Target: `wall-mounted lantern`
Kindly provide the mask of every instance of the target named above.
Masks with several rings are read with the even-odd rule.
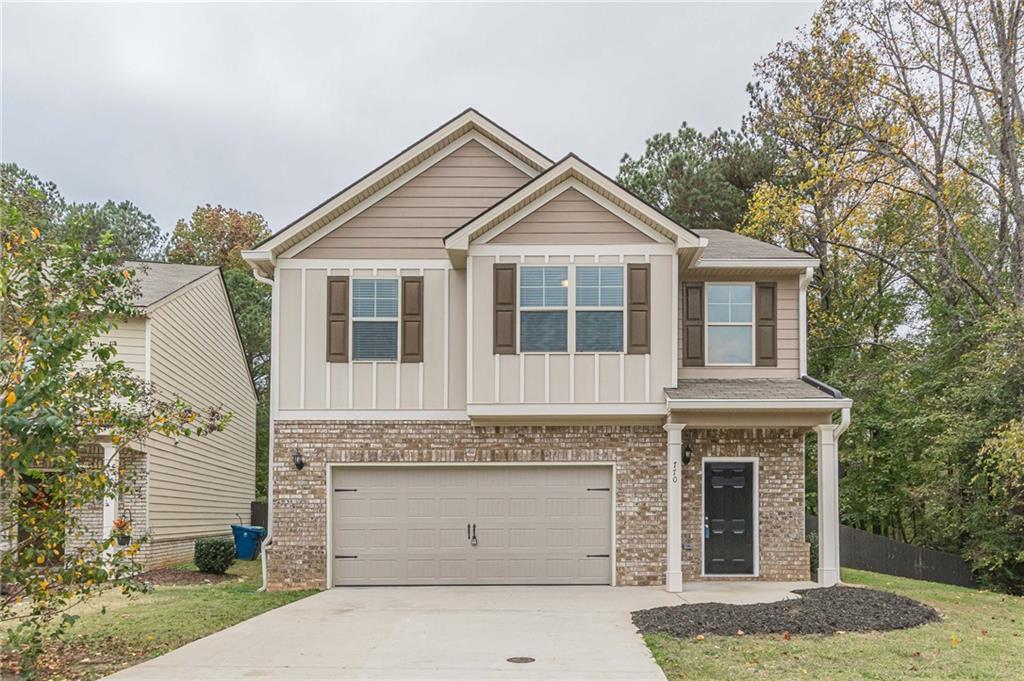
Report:
[[[298,448],[293,451],[292,457],[293,463],[297,471],[298,470],[303,470],[305,463],[302,453]]]
[[[686,445],[682,452],[682,463],[685,465],[689,465],[692,460],[693,451],[690,445]]]

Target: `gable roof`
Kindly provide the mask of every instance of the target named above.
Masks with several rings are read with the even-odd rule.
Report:
[[[636,221],[661,234],[678,247],[697,247],[703,244],[700,235],[682,226],[573,154],[569,154],[526,184],[450,234],[445,239],[445,246],[452,256],[461,258],[468,249],[470,243],[501,224],[516,213],[567,182],[573,181],[586,188]]]
[[[425,160],[469,133],[476,132],[519,161],[533,176],[545,170],[553,164],[550,159],[474,109],[469,108],[429,133],[378,167],[357,180],[243,254],[246,260],[257,266],[271,264],[277,255],[304,239],[349,209],[376,194]]]
[[[217,270],[215,266],[207,266],[150,262],[129,261],[124,264],[135,272],[135,280],[139,288],[139,295],[135,302],[136,306],[143,309],[148,308],[161,301],[201,278]]]

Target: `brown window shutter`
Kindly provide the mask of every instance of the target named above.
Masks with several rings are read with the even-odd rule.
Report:
[[[349,276],[328,276],[327,281],[328,292],[327,299],[327,362],[333,362],[344,363],[349,361],[348,323],[349,309]]]
[[[689,283],[683,282],[682,287],[683,299],[682,360],[683,366],[704,366],[705,362],[704,343],[704,283]]]
[[[648,354],[650,350],[650,266],[646,264],[630,264],[627,268],[628,297],[627,316],[627,354]]]
[[[495,263],[494,268],[493,294],[494,298],[494,326],[493,330],[495,354],[517,354],[516,339],[517,265],[513,264]]]
[[[423,277],[419,276],[401,277],[401,362],[416,363],[423,361]]]
[[[755,304],[755,320],[756,324],[755,339],[756,366],[777,366],[777,288],[775,282],[763,283],[758,282],[755,287],[756,291]]]

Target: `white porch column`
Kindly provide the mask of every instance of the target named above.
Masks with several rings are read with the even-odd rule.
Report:
[[[819,587],[833,586],[840,581],[839,526],[839,491],[837,425],[820,425],[815,427],[818,441],[817,448],[818,502],[817,508],[819,553],[817,579]]]
[[[112,525],[118,514],[118,498],[116,495],[112,497],[105,496],[103,500],[102,527],[102,535],[104,540],[108,539],[111,535],[112,531]],[[113,470],[116,476],[119,469],[119,455],[116,446],[111,443],[102,443],[103,449],[103,466]]]
[[[681,564],[682,550],[681,489],[682,465],[682,440],[681,433],[686,424],[667,424],[663,427],[667,433],[667,555],[666,590],[670,592],[682,592],[682,579]]]

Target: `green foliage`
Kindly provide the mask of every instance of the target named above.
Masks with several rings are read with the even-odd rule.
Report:
[[[250,271],[239,253],[270,235],[265,219],[260,214],[206,204],[195,209],[189,220],[178,220],[171,236],[167,251],[167,262],[220,266],[226,270]]]
[[[80,527],[79,514],[72,512],[129,490],[132,481],[107,459],[94,466],[83,456],[100,441],[110,442],[119,450],[135,446],[155,432],[182,438],[222,429],[228,417],[215,410],[200,414],[177,396],[159,394],[116,359],[115,346],[96,342],[97,336],[111,329],[117,320],[135,314],[133,271],[122,266],[112,233],[104,232],[92,243],[94,224],[80,213],[45,214],[48,194],[36,186],[19,195],[3,194],[0,209],[3,226],[0,268],[0,448],[3,454],[0,476],[0,568],[5,587],[0,599],[0,620],[17,622],[5,630],[6,652],[20,657],[28,670],[46,637],[62,634],[73,622],[66,609],[107,589],[135,590],[137,542],[121,549],[111,540],[95,539]],[[80,538],[72,550],[69,540]],[[57,222],[35,221],[37,216]]]
[[[775,150],[765,139],[744,132],[716,130],[709,135],[704,135],[684,123],[676,134],[659,133],[647,140],[644,153],[635,160],[627,154],[621,159],[618,181],[643,199],[660,208],[679,223],[691,229],[716,229],[732,230],[743,219],[748,201],[758,183],[772,178],[775,162]]]
[[[236,552],[233,540],[224,538],[201,538],[196,540],[194,551],[194,563],[201,572],[216,574],[223,574],[235,562]]]

